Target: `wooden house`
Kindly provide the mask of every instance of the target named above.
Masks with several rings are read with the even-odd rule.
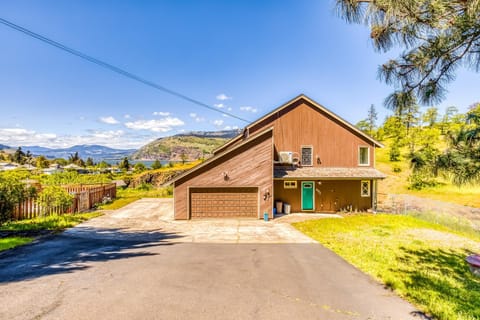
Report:
[[[288,210],[292,213],[309,212],[365,211],[375,209],[377,181],[385,177],[382,173],[375,169],[375,149],[384,146],[329,110],[304,95],[300,95],[254,122],[245,127],[242,133],[215,151],[213,157],[183,174],[174,180],[174,201],[175,219],[243,217],[262,218],[266,212],[271,218],[275,207],[280,203],[288,205],[278,206],[279,211]]]

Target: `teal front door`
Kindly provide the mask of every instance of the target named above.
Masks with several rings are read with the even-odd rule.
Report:
[[[309,211],[310,209],[310,211],[314,210],[314,182],[302,182],[302,197],[301,201],[302,205],[302,210]]]

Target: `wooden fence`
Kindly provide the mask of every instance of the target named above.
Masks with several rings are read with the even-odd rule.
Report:
[[[57,207],[50,208],[47,213],[37,202],[35,198],[28,198],[16,206],[12,216],[13,220],[17,220],[28,219],[43,215],[84,212],[92,209],[97,204],[101,203],[106,198],[114,199],[116,196],[116,186],[115,182],[110,184],[92,185],[70,185],[62,186],[65,190],[74,196],[73,202],[71,206],[67,208]]]

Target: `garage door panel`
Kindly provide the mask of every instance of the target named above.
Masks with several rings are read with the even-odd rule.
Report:
[[[255,187],[234,187],[230,188],[190,188],[190,212],[191,218],[214,217],[258,217],[258,189]]]

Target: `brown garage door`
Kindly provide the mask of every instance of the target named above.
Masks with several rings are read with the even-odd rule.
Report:
[[[216,217],[258,217],[258,192],[256,187],[233,187],[229,188],[190,188],[190,218]]]

